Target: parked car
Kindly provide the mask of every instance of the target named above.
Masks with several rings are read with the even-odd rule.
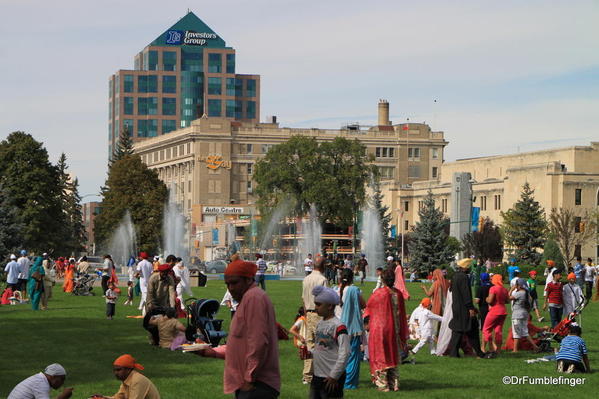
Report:
[[[213,260],[215,261],[211,261],[205,262],[205,270],[209,273],[224,273],[225,270],[227,266],[227,262],[223,260]]]

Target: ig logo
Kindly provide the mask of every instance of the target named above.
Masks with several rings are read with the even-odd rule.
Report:
[[[169,30],[171,31],[167,31],[166,44],[175,44],[173,45],[180,44],[182,41],[182,32],[177,30]]]

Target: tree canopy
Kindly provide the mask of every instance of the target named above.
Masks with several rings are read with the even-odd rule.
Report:
[[[113,154],[111,161],[115,162],[127,156],[131,156],[133,153],[133,142],[131,138],[129,129],[128,125],[125,125],[124,129],[120,132],[119,136],[119,140]]]
[[[566,265],[570,265],[575,258],[575,252],[576,246],[582,247],[596,238],[597,225],[592,214],[586,212],[581,216],[577,216],[572,209],[562,208],[553,208],[550,215],[550,230],[560,250]]]
[[[501,260],[503,255],[503,241],[499,228],[492,220],[487,217],[483,222],[480,231],[472,232],[465,235],[463,239],[464,249],[467,256],[473,255],[477,258],[484,259]]]

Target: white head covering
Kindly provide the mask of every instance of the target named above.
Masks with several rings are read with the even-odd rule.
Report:
[[[45,368],[44,373],[50,376],[66,376],[66,370],[60,364],[56,363],[49,365]]]
[[[17,255],[11,254],[10,257],[11,260],[16,260],[17,259],[16,256]]]
[[[387,261],[393,261],[394,260],[393,256],[389,256],[385,259],[387,259]]]

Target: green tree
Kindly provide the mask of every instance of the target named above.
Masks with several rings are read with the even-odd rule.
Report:
[[[465,235],[463,239],[464,249],[467,256],[473,255],[477,258],[484,259],[489,259],[498,261],[502,259],[503,255],[503,241],[499,228],[491,219],[487,217],[484,220],[480,231],[472,232]]]
[[[17,130],[0,143],[0,177],[2,185],[9,193],[7,200],[8,205],[18,209],[18,219],[22,226],[21,233],[23,247],[34,252],[51,252],[61,247],[62,236],[55,233],[62,230],[63,212],[60,201],[59,174],[57,168],[49,162],[47,150],[30,135]]]
[[[118,226],[124,216],[126,211],[129,210],[136,230],[139,250],[151,253],[157,253],[161,245],[161,231],[163,220],[164,206],[168,196],[167,188],[159,178],[156,172],[147,168],[138,155],[125,157],[113,163],[109,170],[108,177],[102,190],[102,212],[96,217],[95,228],[96,241],[101,246],[106,246],[111,236]]]
[[[546,240],[547,228],[547,222],[544,215],[544,210],[534,198],[534,192],[528,182],[524,184],[520,200],[514,204],[514,207],[505,212],[500,212],[503,219],[502,230],[502,234],[507,245],[515,251],[514,255],[518,261],[533,264],[538,264],[541,256],[536,250],[542,248]]]
[[[59,247],[56,249],[58,253],[75,255],[83,249],[83,244],[85,240],[85,229],[83,224],[80,197],[78,191],[78,179],[73,180],[67,171],[68,168],[66,155],[62,153],[57,163],[58,177],[59,181],[58,185],[62,211],[62,216],[61,229],[55,233],[62,237]]]
[[[559,247],[553,238],[549,237],[546,241],[543,251],[541,262],[542,265],[546,265],[546,260],[552,260],[556,263],[556,267],[560,268],[564,268],[564,260],[559,248]]]
[[[261,214],[267,215],[283,201],[292,201],[291,216],[301,217],[307,214],[312,203],[317,207],[321,221],[327,221],[346,227],[355,223],[354,219],[358,209],[364,204],[366,195],[365,184],[371,171],[367,163],[369,159],[365,154],[365,148],[360,142],[339,138],[329,142],[320,144],[312,137],[294,136],[286,142],[272,147],[263,159],[257,162],[253,179],[257,183],[256,192],[258,199],[258,204]]]
[[[375,175],[371,181],[371,188],[373,192],[371,200],[373,207],[377,210],[381,224],[384,241],[384,247],[385,253],[391,253],[394,245],[394,240],[389,237],[390,226],[392,217],[388,206],[383,205],[383,197],[380,185],[380,178]]]
[[[9,201],[10,191],[4,188],[4,186],[0,183],[0,260],[4,260],[12,253],[17,253],[19,248],[23,248],[23,239],[21,233],[23,227],[19,220],[19,216],[18,209]]]
[[[435,202],[431,191],[429,191],[423,202],[423,206],[419,210],[419,220],[414,227],[413,234],[413,240],[409,241],[410,261],[410,266],[414,268],[419,272],[430,272],[435,268],[448,263],[454,258],[454,245],[448,238],[446,231],[449,221],[440,210],[435,207]]]
[[[570,265],[575,257],[575,250],[576,246],[582,247],[591,242],[596,240],[597,233],[597,226],[595,223],[595,218],[593,214],[586,212],[581,216],[576,216],[573,210],[564,208],[553,208],[550,215],[550,230],[560,250],[566,265]]]
[[[125,125],[124,129],[120,132],[119,136],[119,140],[113,154],[111,161],[113,163],[127,156],[131,156],[133,153],[133,141],[132,141],[128,125]]]

